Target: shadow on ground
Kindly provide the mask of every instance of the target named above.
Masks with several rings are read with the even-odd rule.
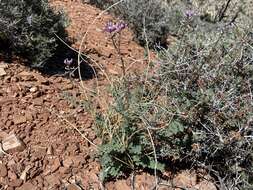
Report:
[[[54,57],[49,60],[49,61],[44,67],[39,69],[39,71],[43,74],[51,76],[54,75],[59,76],[76,78],[80,78],[83,80],[87,80],[92,79],[95,75],[95,70],[89,65],[90,61],[82,55],[82,60],[80,66],[80,73],[81,77],[79,76],[78,65],[78,53],[69,48],[65,45],[62,45],[58,50]],[[65,60],[72,60],[70,64],[65,64]]]

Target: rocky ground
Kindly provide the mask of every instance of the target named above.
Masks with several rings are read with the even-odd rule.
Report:
[[[70,190],[93,189],[113,189],[117,190],[126,189],[153,189],[155,180],[154,176],[144,173],[140,173],[132,177],[103,184],[99,178],[100,167],[96,155],[96,147],[100,142],[92,128],[92,119],[84,109],[76,105],[72,100],[81,98],[80,80],[57,75],[42,73],[24,66],[20,60],[16,60],[9,64],[0,59],[0,182],[0,190],[48,190],[65,189]],[[57,9],[64,9],[71,20],[70,25],[67,30],[70,36],[75,42],[72,47],[78,49],[84,36],[89,29],[82,48],[92,61],[88,64],[97,68],[99,80],[92,78],[82,81],[86,88],[92,88],[95,80],[102,88],[107,82],[104,72],[111,76],[121,74],[119,61],[107,34],[103,31],[105,24],[110,20],[116,20],[111,16],[106,14],[93,23],[94,20],[102,11],[87,4],[71,0],[59,1],[51,0],[51,4]],[[179,187],[191,189],[216,189],[214,185],[206,180],[200,179],[196,172],[185,171],[172,177],[171,173],[167,171],[167,180],[161,182],[159,189],[183,189]],[[139,68],[144,68],[146,63],[144,59],[144,49],[133,42],[131,31],[125,30],[122,36],[122,50],[129,72],[138,72]],[[66,55],[61,56],[65,58],[70,58]]]

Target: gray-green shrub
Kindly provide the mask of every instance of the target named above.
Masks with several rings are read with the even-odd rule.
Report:
[[[58,12],[59,13],[54,12],[50,6],[47,0],[7,0],[0,0],[0,42],[1,46],[0,50],[3,52],[7,51],[12,53],[23,57],[28,60],[29,65],[33,67],[43,67],[46,62],[54,55],[56,51],[59,46],[59,42],[55,34],[64,39],[66,36],[64,29],[66,22],[62,13]]]
[[[159,59],[155,65],[155,75],[145,80],[145,75],[133,80],[128,78],[127,89],[124,83],[116,83],[111,92],[113,103],[106,112],[98,113],[96,123],[103,141],[100,151],[101,164],[103,169],[103,177],[108,178],[123,175],[124,171],[135,170],[143,167],[162,171],[164,164],[164,160],[178,161],[182,163],[191,163],[191,166],[202,167],[210,172],[212,176],[229,189],[252,189],[253,145],[253,93],[253,42],[252,21],[247,17],[237,20],[229,20],[222,22],[207,22],[198,16],[187,16],[181,21],[182,25],[177,32],[178,39],[167,48],[158,52]],[[244,25],[240,20],[252,25]]]

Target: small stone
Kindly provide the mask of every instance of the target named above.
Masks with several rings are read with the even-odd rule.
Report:
[[[44,178],[50,186],[50,187],[54,187],[56,185],[60,185],[61,183],[59,177],[59,176],[53,174],[51,175],[45,176],[45,178]]]
[[[25,148],[25,146],[23,142],[17,137],[16,136],[15,134],[11,134],[2,141],[2,147],[5,152],[10,153],[16,152],[19,151],[23,151]]]
[[[0,63],[0,68],[8,68],[8,64],[2,61]]]
[[[115,185],[115,190],[124,190],[122,189],[127,190],[131,190],[131,187],[127,185],[126,180],[120,180],[116,181],[114,185]]]
[[[0,141],[7,137],[8,135],[9,134],[5,132],[0,130]]]
[[[6,177],[8,173],[6,166],[4,164],[0,164],[0,177]]]
[[[17,179],[18,177],[17,176],[15,172],[14,174],[14,172],[9,170],[8,173],[8,178],[12,181]]]
[[[82,190],[78,185],[74,184],[71,184],[67,186],[67,190]]]
[[[12,160],[8,161],[7,166],[10,167],[16,164],[16,163],[14,159],[10,159]]]
[[[23,181],[20,179],[15,179],[17,180],[10,181],[8,184],[9,186],[14,187],[20,187],[22,185]]]
[[[59,169],[59,168],[61,165],[59,158],[56,158],[53,163],[53,165],[52,165],[50,170],[51,170],[52,173]]]
[[[23,172],[21,173],[20,178],[21,180],[26,181],[28,171],[31,169],[31,166],[26,166]]]
[[[61,87],[63,91],[69,90],[73,89],[73,85],[71,84],[68,84],[64,85]]]
[[[35,86],[29,89],[29,91],[33,93],[37,91],[38,91],[38,87]]]
[[[21,187],[17,188],[17,190],[36,190],[37,189],[32,183],[26,182],[28,183],[24,183]]]
[[[5,76],[7,74],[4,69],[5,68],[1,68],[0,66],[0,77],[3,76]]]
[[[34,78],[31,72],[23,71],[22,72],[17,75],[17,76],[21,78],[22,81],[30,81],[34,80]]]
[[[5,190],[15,190],[14,187],[9,187]]]
[[[33,99],[32,103],[36,106],[42,106],[44,102],[45,101],[41,98],[37,98]]]
[[[25,114],[25,116],[28,121],[32,121],[33,119],[33,114],[31,112],[27,111]]]
[[[206,180],[205,180],[203,181],[202,181],[198,184],[195,186],[194,187],[198,190],[217,190],[216,186],[211,182],[210,182]]]
[[[21,124],[26,122],[27,120],[25,116],[15,116],[13,119],[14,124],[16,125]]]
[[[47,150],[47,155],[53,155],[53,147],[50,145]]]
[[[175,186],[179,186],[185,188],[190,188],[196,185],[197,181],[197,175],[194,173],[190,173],[189,171],[185,171],[179,174],[173,179],[173,183]]]
[[[69,168],[64,167],[60,167],[59,170],[60,173],[63,174],[67,174],[71,172],[71,169]]]
[[[66,158],[63,162],[63,166],[67,168],[69,168],[74,164],[73,159],[72,157],[70,157]]]
[[[48,80],[41,75],[37,73],[33,73],[34,78],[41,84],[48,85],[49,84],[49,80]]]

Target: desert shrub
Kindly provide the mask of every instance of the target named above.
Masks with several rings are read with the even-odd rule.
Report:
[[[180,157],[192,161],[198,166],[203,165],[208,167],[217,177],[223,177],[231,189],[236,188],[252,188],[252,174],[249,168],[253,167],[252,152],[252,125],[253,107],[252,103],[253,77],[253,51],[252,47],[253,41],[253,32],[246,27],[241,28],[234,24],[227,25],[227,24],[220,25],[204,23],[203,27],[195,27],[199,26],[186,21],[186,28],[182,28],[181,39],[168,49],[161,53],[160,58],[160,67],[159,76],[160,84],[165,91],[168,103],[166,106],[175,114],[174,118],[189,131],[191,135],[187,137],[191,147],[185,152],[180,152]],[[164,148],[171,149],[171,147],[168,143]],[[241,178],[237,181],[233,179]]]
[[[134,79],[128,77],[127,81],[115,83],[110,91],[112,98],[112,103],[106,111],[97,113],[96,118],[96,125],[99,130],[99,134],[102,139],[102,145],[100,149],[100,155],[104,178],[117,177],[127,172],[141,168],[147,168],[162,171],[166,163],[165,160],[178,161],[184,163],[191,163],[191,166],[202,167],[209,171],[211,175],[225,185],[229,189],[252,189],[252,170],[253,165],[252,154],[253,148],[252,144],[253,110],[252,100],[253,80],[253,43],[252,22],[248,16],[243,19],[245,23],[251,23],[251,25],[244,25],[237,20],[229,19],[222,22],[207,22],[194,14],[187,13],[182,22],[181,26],[177,32],[177,39],[168,48],[158,52],[159,59],[154,64],[155,74],[149,77],[141,76]]]
[[[64,30],[66,24],[66,20],[62,13],[55,13],[49,5],[47,0],[19,0],[21,1],[10,0],[6,1],[2,0],[0,2],[0,37],[1,51],[7,52],[5,51],[11,52],[16,55],[22,56],[27,59],[30,66],[35,67],[41,67],[54,55],[56,51],[59,46],[59,42],[56,37],[55,34],[62,38],[66,37]]]
[[[167,3],[163,0],[141,0],[137,1],[133,0],[125,0],[110,10],[113,14],[126,21],[134,33],[135,39],[137,41],[142,45],[147,45],[147,42],[150,48],[154,48],[157,46],[162,46],[166,44],[166,40],[169,32],[173,30],[177,26],[179,26],[180,17],[183,15],[181,14],[186,7],[181,1],[173,6]],[[97,0],[93,0],[90,2],[101,8],[106,8],[114,3],[120,2],[117,0],[101,1]]]

